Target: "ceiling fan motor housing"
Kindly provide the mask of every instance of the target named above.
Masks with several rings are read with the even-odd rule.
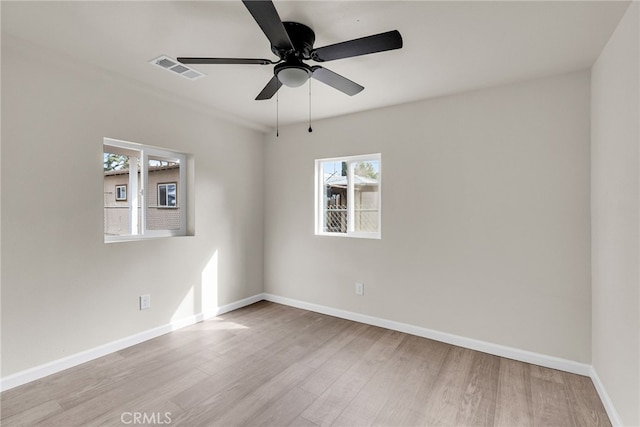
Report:
[[[312,68],[301,61],[310,58],[315,40],[315,33],[306,25],[295,22],[285,21],[283,25],[293,46],[293,50],[286,50],[272,45],[271,50],[285,62],[278,63],[274,68],[274,73],[280,82],[286,86],[293,87],[298,87],[308,80],[312,73]]]
[[[310,59],[315,39],[315,34],[313,30],[304,24],[284,20],[283,25],[289,37],[294,48],[293,52],[280,49],[274,46],[271,47],[273,53],[282,59],[286,60],[293,56],[302,59]]]

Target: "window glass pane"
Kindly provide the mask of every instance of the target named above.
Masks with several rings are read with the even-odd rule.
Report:
[[[146,229],[151,230],[176,230],[180,229],[181,209],[179,196],[177,191],[180,179],[180,163],[178,159],[165,159],[149,157],[148,170],[147,211],[146,225]]]
[[[158,205],[161,206],[167,206],[166,199],[166,184],[159,184],[158,187]]]
[[[336,162],[325,162],[321,163],[324,199],[322,215],[323,215],[323,232],[346,233],[348,216],[347,211],[347,187],[348,185],[347,162],[334,161]]]
[[[166,187],[166,206],[175,207],[176,207],[176,202],[177,198],[176,193],[176,184],[167,184]]]
[[[137,162],[137,157],[132,157],[125,155],[106,151],[103,153],[104,193],[104,232],[105,236],[119,236],[131,234],[130,214],[131,206],[126,196],[126,188],[130,179],[130,172],[129,174],[130,163],[133,159]]]
[[[374,160],[370,161],[365,161],[352,164],[353,169],[354,189],[353,199],[354,210],[353,215],[354,231],[361,232],[375,232],[379,231],[379,205],[380,201],[379,192],[379,161]]]

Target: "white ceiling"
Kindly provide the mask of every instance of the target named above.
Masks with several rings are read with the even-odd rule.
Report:
[[[399,50],[322,63],[328,68],[364,86],[366,90],[351,97],[312,80],[312,110],[315,119],[345,114],[548,75],[586,68],[593,64],[630,2],[603,1],[464,2],[398,1],[274,1],[281,19],[305,23],[316,32],[316,47],[395,29],[400,30],[405,46]],[[190,81],[151,65],[147,62],[160,55],[264,58],[277,59],[271,52],[268,41],[242,3],[237,1],[42,2],[2,2],[2,32],[144,83],[199,106],[221,111],[262,130],[275,128],[275,100],[255,101],[255,97],[272,76],[272,66],[244,65],[199,65],[193,67],[209,76],[196,81]],[[308,87],[294,89],[283,87],[279,93],[280,124],[305,122],[308,117]]]

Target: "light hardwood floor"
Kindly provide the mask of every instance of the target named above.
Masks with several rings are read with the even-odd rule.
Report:
[[[1,394],[2,426],[35,425],[65,426],[132,425],[134,421],[155,421],[159,425],[185,426],[284,425],[391,426],[444,425],[467,426],[611,426],[606,413],[589,378],[498,357],[414,336],[263,301],[210,320],[174,332]]]

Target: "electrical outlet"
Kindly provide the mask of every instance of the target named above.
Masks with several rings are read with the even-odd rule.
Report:
[[[355,286],[355,291],[356,295],[360,295],[360,296],[364,295],[364,284],[362,283],[356,283]]]
[[[144,295],[141,295],[139,298],[140,306],[140,310],[145,310],[150,308],[151,301],[150,300],[150,295],[148,294]]]

